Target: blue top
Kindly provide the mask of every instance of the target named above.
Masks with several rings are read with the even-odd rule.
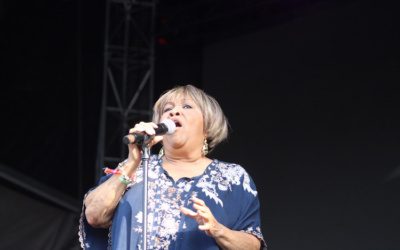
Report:
[[[242,231],[252,234],[262,241],[262,246],[266,246],[260,228],[260,219],[259,202],[255,185],[248,173],[238,164],[222,162],[214,159],[206,169],[202,175],[191,178],[182,178],[175,182],[162,166],[162,160],[156,155],[152,155],[149,160],[148,183],[149,183],[148,198],[148,249],[161,249],[219,249],[215,240],[199,229],[196,221],[182,214],[179,209],[181,205],[193,209],[190,197],[195,196],[204,201],[211,211],[218,222],[233,230]],[[142,225],[143,169],[139,167],[136,174],[136,182],[128,186],[117,207],[113,218],[112,225],[109,229],[93,229],[86,221],[83,210],[80,222],[79,235],[82,248],[87,249],[111,249],[115,250],[132,249],[141,249],[142,243]],[[108,179],[111,175],[100,178],[100,184]]]

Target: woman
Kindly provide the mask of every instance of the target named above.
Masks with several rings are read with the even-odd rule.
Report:
[[[141,133],[153,136],[158,122],[165,119],[170,119],[176,123],[176,131],[172,134],[153,137],[150,146],[162,141],[163,147],[159,155],[152,155],[149,160],[148,173],[149,188],[148,193],[148,235],[147,244],[150,249],[258,249],[265,245],[260,229],[259,206],[255,185],[244,169],[239,165],[208,158],[206,154],[227,137],[228,129],[227,121],[218,103],[210,96],[192,85],[186,85],[173,88],[161,96],[154,106],[153,122],[149,123],[140,122],[130,129],[129,133]],[[143,186],[140,148],[134,144],[129,144],[129,157],[118,166],[116,170],[101,179],[99,185],[87,194],[84,200],[84,208],[80,228],[80,240],[84,249],[105,249],[108,245],[112,249],[141,249],[142,241],[142,206]]]

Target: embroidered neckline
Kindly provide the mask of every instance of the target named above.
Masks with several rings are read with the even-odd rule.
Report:
[[[168,172],[163,166],[163,161],[161,157],[157,159],[158,163],[158,164],[163,172],[164,173],[165,173],[168,178],[171,178],[174,184],[178,183],[183,180],[197,180],[199,179],[206,174],[209,173],[210,169],[216,164],[218,163],[218,160],[216,159],[210,159],[212,160],[207,166],[202,173],[196,176],[190,177],[182,177],[175,181]]]

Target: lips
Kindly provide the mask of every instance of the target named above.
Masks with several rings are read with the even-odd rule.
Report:
[[[181,122],[176,119],[172,119],[173,122],[175,123],[176,127],[182,127],[182,124],[180,123]]]

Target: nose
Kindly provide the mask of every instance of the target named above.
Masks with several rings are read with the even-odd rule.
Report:
[[[169,115],[170,117],[180,115],[180,112],[178,107],[180,106],[176,106],[170,110]]]

